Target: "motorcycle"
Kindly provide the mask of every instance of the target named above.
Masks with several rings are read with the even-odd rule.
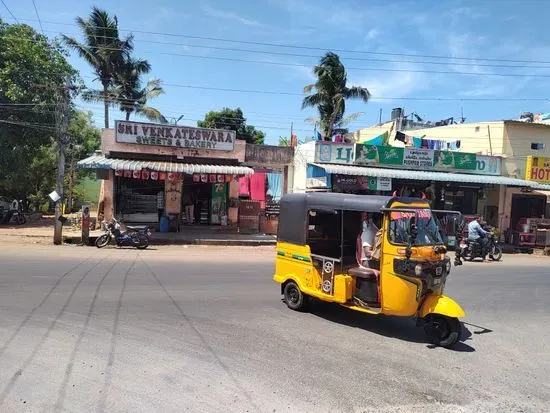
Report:
[[[488,240],[486,250],[482,252],[482,247],[480,243],[475,241],[470,241],[467,237],[462,239],[460,242],[460,250],[459,254],[461,258],[468,261],[472,261],[476,258],[480,258],[484,259],[486,255],[493,261],[500,261],[502,258],[502,247],[498,244],[498,240],[492,229],[489,229],[487,236]]]
[[[26,218],[23,211],[23,205],[21,200],[17,201],[13,201],[12,206],[5,214],[1,219],[2,223],[7,224],[14,223],[17,225],[22,225],[26,223]]]
[[[112,221],[104,225],[105,233],[98,237],[95,243],[97,248],[102,248],[110,244],[113,239],[118,247],[130,246],[139,249],[145,249],[148,247],[151,237],[151,232],[150,227],[137,227],[125,226],[125,232],[121,231],[121,223],[114,218]]]

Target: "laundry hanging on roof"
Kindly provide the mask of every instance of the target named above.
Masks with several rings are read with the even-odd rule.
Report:
[[[400,141],[404,143],[406,142],[406,136],[403,132],[397,131],[395,136],[394,140]]]

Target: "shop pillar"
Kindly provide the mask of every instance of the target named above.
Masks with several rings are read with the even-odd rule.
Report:
[[[108,179],[102,180],[103,201],[104,215],[104,220],[109,221],[113,218],[114,214],[114,199],[113,195],[114,191],[114,173],[111,169],[108,172]]]
[[[166,180],[165,183],[165,214],[181,214],[183,181],[181,180],[176,180],[172,181]]]

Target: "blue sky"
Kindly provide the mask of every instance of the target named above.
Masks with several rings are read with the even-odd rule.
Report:
[[[352,102],[347,107],[348,113],[365,112],[350,126],[351,130],[377,123],[381,108],[383,120],[388,118],[393,107],[404,106],[407,112],[415,112],[425,119],[434,120],[460,116],[462,106],[468,121],[517,118],[522,111],[543,112],[550,111],[550,103],[543,101],[431,101],[413,100],[423,98],[485,99],[525,98],[547,98],[550,81],[550,63],[522,63],[475,60],[481,58],[550,62],[549,29],[547,17],[550,13],[550,2],[531,0],[440,1],[294,0],[262,0],[252,1],[200,0],[194,1],[158,0],[139,7],[138,2],[125,0],[109,1],[35,0],[45,34],[52,37],[62,33],[79,36],[74,20],[78,16],[87,16],[93,4],[116,15],[123,33],[131,30],[135,36],[136,54],[152,63],[151,75],[165,81],[166,94],[150,103],[169,117],[185,116],[180,124],[194,125],[207,111],[228,107],[241,107],[250,123],[267,132],[267,143],[276,143],[279,136],[289,136],[291,121],[300,139],[312,135],[312,128],[304,119],[315,114],[312,110],[302,111],[300,94],[305,85],[312,82],[311,68],[326,50],[342,49],[347,52],[338,52],[347,68],[349,83],[368,87],[374,98],[367,104]],[[31,0],[3,0],[19,20],[40,30]],[[93,85],[93,74],[88,66],[75,55],[69,60],[81,73],[88,85]],[[284,92],[292,95],[219,91],[188,88],[184,85],[245,90]],[[276,44],[296,47],[281,47],[189,38],[181,35]],[[82,108],[93,111],[97,126],[103,126],[101,105],[81,103]],[[0,15],[8,22],[14,22],[1,4]],[[123,118],[119,110],[111,109],[112,118]],[[464,58],[453,60],[418,55]],[[516,77],[495,76],[495,74],[521,74]],[[300,45],[322,50],[300,49]],[[222,59],[252,60],[256,63]],[[477,75],[462,75],[457,72],[469,72]],[[215,47],[246,50],[220,50]],[[493,65],[510,65],[515,67],[497,67]],[[146,34],[139,31],[155,32],[159,34]]]

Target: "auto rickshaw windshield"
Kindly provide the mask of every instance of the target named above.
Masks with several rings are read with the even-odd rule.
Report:
[[[389,239],[391,243],[401,245],[407,245],[410,239],[412,245],[419,246],[441,245],[444,243],[436,219],[431,213],[430,209],[420,209],[416,211],[394,211],[390,212],[389,234]],[[413,224],[416,224],[416,230],[413,230]]]

